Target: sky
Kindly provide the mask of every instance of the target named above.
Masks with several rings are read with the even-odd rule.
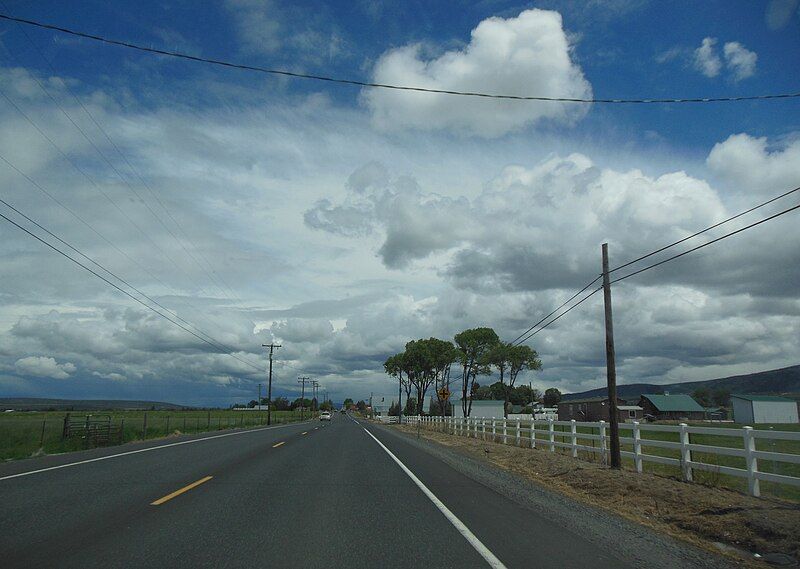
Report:
[[[312,376],[335,401],[395,391],[381,364],[413,338],[451,338],[466,327],[489,326],[510,341],[600,274],[602,243],[608,243],[612,268],[800,185],[800,98],[703,104],[616,105],[497,100],[365,88],[255,73],[138,52],[0,20],[0,197],[41,228],[0,202],[0,213],[62,249],[83,252],[82,262],[113,281],[100,264],[173,313],[178,322],[217,344],[213,346],[158,316],[0,217],[0,396],[148,399],[207,406],[250,401],[266,378],[266,343],[282,343],[275,356],[273,396],[299,397],[298,375]],[[678,2],[638,0],[431,2],[352,1],[327,3],[238,0],[211,2],[0,1],[0,12],[156,48],[293,72],[438,89],[569,98],[656,98],[733,96],[800,92],[800,14],[798,0]],[[691,382],[797,364],[800,359],[800,225],[796,211],[613,286],[618,382]],[[544,366],[518,381],[571,393],[605,385],[605,346],[602,295],[597,295],[530,339]],[[686,244],[699,244],[798,203],[795,193]]]

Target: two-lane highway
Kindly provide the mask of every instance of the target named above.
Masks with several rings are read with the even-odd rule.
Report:
[[[330,423],[313,422],[217,435],[185,444],[165,441],[142,453],[133,445],[103,450],[100,456],[59,457],[57,467],[38,459],[0,467],[0,546],[3,567],[518,567],[545,565],[552,567],[632,567],[631,561],[613,556],[595,542],[471,478],[402,436],[384,428],[360,424],[348,417],[338,416]]]

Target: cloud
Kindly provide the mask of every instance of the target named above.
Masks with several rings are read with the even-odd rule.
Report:
[[[319,63],[332,60],[347,55],[346,41],[341,32],[317,8],[309,9],[295,3],[276,0],[226,0],[226,6],[235,23],[243,49],[246,53],[291,56],[286,62],[290,65],[295,66],[307,63]]]
[[[755,74],[757,59],[757,54],[744,47],[741,43],[734,41],[725,43],[723,47],[723,54],[726,67],[731,74],[731,79],[735,82],[751,77]],[[693,51],[693,67],[709,78],[717,77],[723,69],[723,62],[718,52],[716,38],[707,37],[702,40],[701,46]],[[656,57],[657,62],[663,63],[679,57],[684,53],[678,45]]]
[[[16,361],[15,365],[17,372],[23,375],[56,379],[66,379],[76,371],[76,366],[68,362],[59,365],[53,357],[29,356]]]
[[[777,30],[783,28],[790,22],[793,15],[797,14],[798,5],[800,1],[796,0],[770,0],[765,13],[765,20],[769,28],[773,30]]]
[[[708,77],[716,77],[720,73],[722,66],[722,62],[716,51],[716,38],[707,37],[702,40],[701,46],[694,51],[694,67]]]
[[[707,158],[707,164],[711,171],[728,183],[739,192],[762,194],[777,194],[797,186],[800,179],[800,138],[793,139],[781,146],[771,147],[766,137],[754,137],[745,133],[739,133],[728,137],[725,141],[715,144]]]
[[[737,42],[727,42],[724,46],[724,55],[728,69],[732,71],[734,81],[739,81],[751,77],[755,73],[757,58],[757,54],[747,49],[741,44]]]
[[[462,48],[432,56],[424,45],[417,43],[390,50],[382,55],[375,65],[372,78],[373,82],[462,91],[486,91],[489,84],[493,93],[576,98],[591,98],[592,90],[581,69],[573,60],[570,43],[558,12],[532,9],[521,12],[516,18],[493,17],[482,21],[472,32],[469,44]],[[549,120],[570,124],[584,116],[588,107],[565,103],[497,101],[491,102],[465,97],[414,93],[381,89],[364,89],[362,96],[376,126],[382,129],[452,130],[487,137],[495,137]]]

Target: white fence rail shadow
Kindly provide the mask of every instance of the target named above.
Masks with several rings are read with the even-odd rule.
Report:
[[[634,423],[620,423],[620,443],[632,449],[620,452],[622,456],[632,459],[636,471],[642,473],[645,461],[679,467],[684,480],[692,482],[695,469],[747,479],[748,494],[760,497],[760,481],[796,486],[800,486],[800,477],[759,471],[758,460],[765,460],[775,463],[800,464],[800,454],[756,450],[756,440],[800,441],[800,432],[757,430],[747,426],[740,428],[722,428],[686,425],[658,425]],[[471,417],[466,418],[427,416],[405,416],[403,422],[457,435],[521,446],[534,448],[538,445],[553,452],[558,448],[568,449],[573,457],[578,457],[578,450],[597,454],[605,465],[609,459],[609,424],[603,421],[595,422],[544,420],[500,419]],[[693,459],[693,454],[741,457],[744,468],[714,464]],[[721,446],[691,443],[692,434],[723,437],[736,441],[737,446]],[[672,441],[648,437],[660,433],[676,433],[678,441]],[[652,454],[652,449],[669,449],[675,451],[677,457]]]

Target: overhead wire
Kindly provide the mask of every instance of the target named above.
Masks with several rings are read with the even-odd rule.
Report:
[[[629,266],[666,250],[709,231],[745,215],[774,202],[793,193],[800,191],[800,186],[792,189],[770,199],[719,222],[712,225],[674,242],[623,264],[609,271],[609,274]]]
[[[213,282],[215,276],[218,281],[214,283],[220,291],[223,297],[236,300],[242,308],[244,303],[235,293],[222,276],[216,272],[208,259],[193,242],[181,225],[158,196],[151,186],[134,166],[100,123],[69,86],[65,84],[64,87],[116,152],[120,156],[134,176],[136,176],[152,197],[157,202],[177,228],[187,242],[193,245],[198,256],[203,259],[210,272],[206,271],[201,264],[179,239],[175,236],[149,207],[148,209],[199,268],[206,273]],[[18,28],[39,56],[54,74],[57,73],[52,64],[47,58],[21,24],[17,22]],[[34,76],[41,90],[47,94],[50,99],[56,102],[39,80]],[[254,329],[257,324],[247,317]],[[107,94],[116,102],[113,95]],[[218,286],[219,281],[224,287]],[[227,290],[227,295],[223,287]],[[143,203],[147,204],[140,198]]]
[[[26,25],[70,35],[106,44],[154,54],[225,67],[287,77],[362,87],[482,98],[526,101],[559,102],[593,104],[659,104],[682,103],[708,103],[800,98],[800,92],[714,97],[638,98],[586,98],[504,94],[442,89],[372,82],[329,76],[296,72],[279,69],[275,69],[192,55],[176,51],[155,48],[75,30],[69,28],[0,13],[0,18]]]
[[[784,215],[800,208],[800,203],[736,230],[723,235],[712,240],[618,278],[609,282],[612,284],[624,280],[646,271],[654,268],[742,232]],[[523,343],[555,322],[602,289],[602,286],[596,289],[561,314],[542,325],[544,321],[565,306],[604,275],[601,274],[577,293],[515,339],[512,343],[518,345]],[[649,253],[609,271],[609,274],[677,245],[717,227],[800,190],[800,186],[748,209],[727,219],[695,233],[690,236]],[[540,328],[531,332],[536,327]]]
[[[790,208],[786,209],[741,228],[721,236],[683,252],[630,273],[611,281],[611,284],[624,280],[659,266],[676,259],[732,236],[776,218],[791,212],[800,208],[800,203]]]
[[[7,216],[0,211],[0,217],[51,249],[85,270],[112,287],[161,317],[195,337],[204,343],[230,356],[260,372],[263,371],[262,366],[258,366],[236,355],[231,348],[205,338],[199,334],[168,316],[142,300],[70,255]]]

